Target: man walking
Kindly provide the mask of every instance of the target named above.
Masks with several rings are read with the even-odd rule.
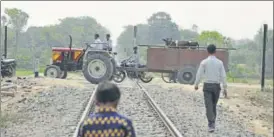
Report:
[[[207,116],[209,132],[214,132],[215,128],[215,123],[217,112],[216,113],[216,108],[220,93],[221,89],[220,84],[221,82],[223,85],[224,93],[225,97],[227,96],[226,91],[227,86],[226,79],[226,73],[223,64],[223,62],[217,58],[216,58],[215,54],[216,50],[216,46],[212,44],[210,44],[207,48],[207,49],[209,56],[201,62],[198,70],[196,76],[195,86],[195,90],[198,90],[198,86],[203,75],[204,77],[204,85],[203,87],[204,99],[206,110],[206,116]]]
[[[85,137],[89,136],[96,137],[134,137],[136,136],[132,122],[132,121],[125,117],[121,115],[116,111],[121,95],[121,93],[119,89],[115,84],[108,82],[103,82],[98,85],[97,90],[95,95],[96,101],[97,110],[96,113],[92,114],[86,119],[83,122],[78,132],[78,137]]]

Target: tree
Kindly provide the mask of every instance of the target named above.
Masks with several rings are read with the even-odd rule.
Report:
[[[125,30],[122,32],[118,38],[117,43],[118,43],[117,48],[116,46],[118,53],[119,51],[118,57],[119,59],[123,59],[128,57],[132,55],[133,53],[133,30],[134,26],[130,25],[124,27]],[[147,43],[148,39],[148,33],[147,33],[149,26],[146,24],[138,24],[137,27],[137,34],[136,38],[137,44],[149,44]],[[146,59],[146,48],[140,47],[139,50],[138,49],[141,58],[141,62],[144,62]]]
[[[178,26],[176,23],[172,22],[171,17],[168,13],[164,12],[158,12],[151,15],[151,17],[147,20],[147,24],[138,24],[137,27],[137,43],[140,44],[158,44],[163,43],[162,38],[171,38],[175,40],[180,40],[181,38],[181,34],[179,30]],[[133,25],[129,25],[125,27],[124,26],[124,31],[122,32],[118,38],[117,43],[118,43],[117,48],[118,53],[119,51],[118,57],[120,58],[124,58],[128,57],[133,54]],[[146,48],[142,47],[139,48],[139,52],[141,59],[141,61],[145,62],[147,53]]]
[[[227,48],[232,48],[233,46],[233,40],[229,37],[225,37],[224,35],[223,40],[223,46]]]
[[[180,40],[180,33],[178,25],[174,22],[173,23],[171,17],[168,13],[164,12],[156,12],[158,13],[154,13],[147,21],[149,26],[148,32],[149,36],[148,43],[152,44],[156,44],[163,43],[162,38],[171,38],[175,40]]]
[[[265,60],[266,58],[265,64],[266,62],[266,73],[269,77],[269,75],[273,76],[273,29],[269,29],[267,33],[267,37],[266,50],[266,56]],[[256,45],[255,49],[256,47],[257,52],[256,57],[257,55],[257,60],[261,62],[262,61],[262,57],[263,41],[263,28],[260,28],[255,36],[254,35],[254,40],[256,44]]]
[[[181,35],[181,39],[183,40],[196,41],[198,38],[199,34],[196,32],[192,30],[188,29],[182,29],[184,30],[180,30]]]
[[[5,14],[7,14],[9,16],[10,20],[9,20],[11,24],[13,29],[14,29],[16,34],[15,45],[15,49],[14,53],[16,57],[17,54],[17,51],[19,39],[20,33],[24,28],[26,26],[29,16],[27,13],[19,9],[15,8],[10,8],[12,9],[6,8],[5,10]]]
[[[8,20],[6,16],[4,15],[2,15],[1,18],[1,24],[2,26],[6,26],[8,22]]]
[[[55,25],[44,26],[42,27],[30,26],[25,32],[21,31],[20,34],[18,49],[17,59],[18,65],[18,69],[32,69],[31,61],[33,54],[40,58],[40,62],[41,66],[48,64],[51,57],[51,47],[68,47],[69,43],[69,39],[68,35],[72,35],[73,43],[73,47],[80,47],[85,48],[84,42],[92,42],[94,39],[94,34],[99,33],[103,40],[106,33],[110,32],[92,17],[68,17],[66,18],[60,19],[60,23]],[[15,27],[11,24],[8,28],[8,54],[13,53],[10,51],[16,47],[11,45],[15,45]],[[30,50],[33,45],[34,51]],[[1,35],[2,40],[5,35]]]
[[[197,32],[198,32],[198,26],[195,24],[193,24],[192,27],[192,31]]]
[[[218,33],[220,32],[214,31],[202,31],[198,38],[200,45],[203,45],[214,44],[218,47],[223,47],[223,38],[222,34]]]
[[[0,50],[3,51],[4,40],[4,36],[3,38],[4,34],[4,28],[6,24],[7,26],[7,18],[4,14],[2,17],[1,15],[1,43]]]

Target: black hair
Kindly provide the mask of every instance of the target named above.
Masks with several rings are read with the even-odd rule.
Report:
[[[98,38],[99,36],[99,34],[95,34],[95,37]]]
[[[138,49],[138,47],[136,46],[134,47],[133,48],[134,54],[136,54]]]
[[[216,51],[216,46],[214,44],[210,44],[209,46],[208,44],[207,50],[209,54],[214,54]]]
[[[96,95],[96,100],[100,103],[110,103],[115,102],[119,100],[121,95],[120,90],[115,84],[110,82],[105,81],[100,83],[99,84],[97,88]]]

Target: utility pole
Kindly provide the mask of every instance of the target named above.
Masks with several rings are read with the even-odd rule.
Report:
[[[261,91],[264,91],[265,81],[265,54],[266,50],[267,36],[267,32],[268,26],[269,25],[265,24],[263,26],[263,51],[262,64],[261,79]]]
[[[7,26],[5,26],[4,32],[5,30],[4,37],[5,35],[4,40],[4,56],[6,60],[7,56]],[[1,55],[2,57],[2,52]]]

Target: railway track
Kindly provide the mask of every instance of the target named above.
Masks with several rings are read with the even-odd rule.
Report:
[[[119,113],[123,114],[133,120],[135,131],[137,136],[148,137],[156,136],[159,137],[182,137],[181,133],[177,129],[164,113],[156,104],[155,102],[148,93],[141,83],[131,81],[131,86],[123,86],[123,84],[119,84],[119,87],[122,93],[121,101],[118,107]],[[89,99],[89,100],[74,132],[73,137],[77,137],[78,131],[81,123],[88,115],[94,111],[95,105],[94,101],[95,97],[95,92],[93,92]]]

